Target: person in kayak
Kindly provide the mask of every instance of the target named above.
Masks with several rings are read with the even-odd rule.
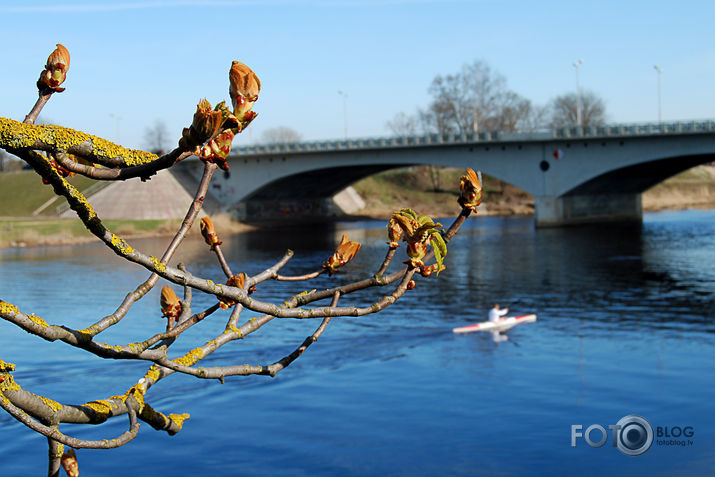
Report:
[[[493,307],[489,312],[489,321],[499,321],[500,318],[508,313],[509,309],[508,308],[500,309],[500,305],[496,302]]]
[[[489,321],[495,322],[499,321],[502,317],[508,313],[509,308],[500,309],[499,303],[495,303],[493,307],[489,312]],[[508,335],[503,334],[499,331],[491,331],[494,342],[498,342],[508,340]]]

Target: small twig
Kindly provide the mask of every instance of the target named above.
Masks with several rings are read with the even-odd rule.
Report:
[[[50,90],[39,91],[39,97],[35,104],[22,123],[29,124],[34,124],[41,111],[50,98],[54,91]]]
[[[225,258],[221,249],[220,244],[216,243],[212,248],[215,253],[221,267],[226,277],[230,278],[234,276],[232,271]]]
[[[310,273],[298,276],[291,276],[277,275],[273,278],[277,281],[303,281],[312,279],[317,277],[324,273],[326,269],[323,269]]]

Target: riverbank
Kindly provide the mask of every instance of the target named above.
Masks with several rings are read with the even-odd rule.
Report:
[[[458,178],[464,173],[461,169],[419,166],[380,173],[357,182],[354,187],[366,203],[366,207],[357,213],[358,217],[385,220],[397,209],[409,207],[420,213],[436,217],[453,216],[459,211],[456,203]],[[96,242],[96,238],[87,231],[78,219],[36,216],[32,217],[0,217],[0,248],[64,245]],[[643,196],[643,211],[678,210],[692,208],[715,209],[715,166],[700,166],[675,176],[645,192]],[[488,176],[484,176],[484,200],[479,209],[479,215],[531,215],[534,211],[533,197],[518,188]],[[126,239],[173,235],[182,221],[176,220],[105,220],[105,226]],[[1,204],[15,207],[7,210],[20,215],[41,206],[47,197],[35,197],[15,200],[5,187],[5,198],[0,193]],[[233,220],[226,216],[211,217],[221,233],[226,234],[249,230],[254,227]],[[23,183],[15,181],[17,194],[21,194]],[[46,186],[41,189],[50,197],[52,191]],[[198,234],[198,227],[194,227],[191,233]],[[87,186],[84,182],[76,185]],[[14,183],[6,180],[7,185]]]
[[[458,208],[456,204],[457,186],[462,170],[450,168],[434,168],[430,166],[418,166],[410,169],[400,169],[384,172],[359,181],[353,186],[364,199],[367,205],[359,214],[370,218],[381,219],[388,218],[394,210],[408,206],[421,213],[433,216],[452,216]],[[643,193],[642,202],[644,212],[650,212],[663,210],[704,209],[715,208],[715,166],[698,166],[668,179]],[[530,215],[534,213],[534,201],[532,196],[517,188],[485,174],[483,200],[479,210],[479,215]]]
[[[79,219],[71,218],[4,217],[0,217],[0,249],[45,246],[72,245],[88,243],[96,243],[98,239],[87,230]],[[152,237],[172,237],[175,233],[183,220],[106,220],[102,223],[110,230],[125,239],[130,239]],[[225,216],[218,216],[212,219],[218,230],[225,234],[236,233],[253,229],[251,226],[234,221]],[[199,235],[198,224],[194,225],[189,235]]]

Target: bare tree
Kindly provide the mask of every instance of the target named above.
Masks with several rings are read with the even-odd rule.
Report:
[[[494,131],[513,132],[520,128],[523,122],[527,120],[532,108],[530,101],[522,97],[507,87],[506,79],[500,74],[492,70],[486,62],[478,60],[464,66],[460,72],[446,76],[438,75],[432,82],[428,90],[433,99],[427,108],[419,113],[423,124],[428,131],[443,133],[463,133],[485,131]]]
[[[146,128],[144,136],[144,145],[147,150],[155,154],[162,154],[168,150],[171,142],[169,133],[165,122],[160,119],[156,119],[154,125]]]
[[[555,97],[550,101],[549,106],[551,113],[551,127],[557,127],[573,126],[577,125],[579,98],[578,93],[569,93]],[[605,101],[593,91],[582,91],[580,96],[581,110],[581,123],[583,127],[603,125],[606,121],[606,110]]]
[[[404,112],[400,112],[394,116],[392,120],[387,121],[385,125],[390,132],[392,134],[396,136],[413,136],[418,134],[419,130],[419,117],[412,115],[408,115]]]
[[[252,109],[260,90],[260,80],[247,65],[234,61],[229,72],[231,109],[222,102],[214,107],[206,100],[200,100],[190,126],[184,129],[177,147],[163,155],[124,148],[103,139],[60,126],[32,124],[52,94],[60,92],[69,67],[69,53],[61,44],[50,56],[38,82],[39,98],[23,122],[0,118],[0,147],[28,163],[59,195],[65,198],[89,231],[117,256],[146,270],[149,278],[116,300],[120,302],[115,311],[80,329],[57,325],[7,302],[0,300],[0,318],[28,332],[31,337],[64,344],[86,351],[89,357],[119,360],[147,361],[147,369],[130,388],[105,399],[79,396],[80,405],[65,404],[25,390],[13,375],[16,365],[0,360],[0,407],[28,428],[46,437],[49,444],[48,476],[57,476],[61,464],[70,475],[76,475],[78,464],[74,449],[120,447],[136,438],[141,420],[158,430],[173,434],[180,431],[189,414],[158,412],[149,404],[150,389],[158,382],[177,372],[203,379],[224,379],[232,376],[275,375],[301,356],[320,336],[333,318],[366,316],[389,307],[414,287],[415,278],[441,273],[449,241],[481,201],[481,183],[471,168],[460,180],[460,213],[447,231],[427,217],[406,208],[394,213],[388,225],[388,243],[384,260],[366,278],[346,284],[340,281],[331,288],[298,293],[272,303],[251,298],[252,291],[273,281],[304,282],[325,274],[332,276],[355,256],[361,245],[344,237],[332,255],[308,273],[290,274],[284,272],[294,252],[289,251],[272,266],[254,276],[234,272],[222,252],[221,241],[209,217],[201,220],[201,233],[225,278],[224,284],[190,273],[190,264],[171,265],[172,257],[198,216],[215,169],[229,169],[227,158],[235,135],[243,131],[256,116]],[[122,180],[133,177],[147,178],[191,155],[198,155],[197,167],[203,167],[203,176],[183,222],[160,257],[150,256],[107,228],[84,196],[64,178],[74,172],[98,180]],[[241,364],[229,362],[206,368],[196,364],[222,347],[256,332],[274,319],[320,319],[317,329],[291,352],[269,364]],[[160,330],[149,330],[129,344],[102,342],[99,335],[121,322],[134,304],[143,298],[161,279],[168,284],[162,288],[160,309],[168,324]],[[187,330],[200,324],[210,315],[225,312],[225,329],[212,339],[193,344],[189,352],[171,355],[173,343]],[[120,435],[92,441],[70,437],[64,432],[67,424],[100,424],[119,416],[128,416],[128,429]],[[366,306],[337,304],[355,291],[374,289],[374,301]],[[404,266],[388,275],[387,270],[402,240],[408,259]],[[204,310],[193,310],[193,295],[200,293],[215,297],[215,303]],[[244,309],[258,312],[259,316],[241,322]],[[62,300],[77,300],[77,306],[82,306],[82,296],[69,294]],[[181,300],[171,286],[183,291]],[[297,284],[298,290],[311,289],[303,284]],[[43,277],[42,287],[51,277]]]
[[[282,144],[300,142],[302,138],[298,132],[291,128],[283,126],[266,129],[262,134],[262,142],[266,144]]]

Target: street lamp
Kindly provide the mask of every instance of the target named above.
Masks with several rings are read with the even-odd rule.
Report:
[[[663,71],[657,64],[653,66],[657,73],[657,83],[658,105],[658,122],[660,128],[662,121],[661,95],[661,75]]]
[[[576,77],[577,103],[576,108],[576,122],[578,127],[582,127],[582,103],[581,92],[579,82],[579,68],[583,63],[583,59],[579,59],[579,60],[573,63],[574,69],[575,67]]]
[[[348,93],[341,90],[339,90],[338,93],[339,95],[343,96],[344,116],[344,129],[345,139],[349,138],[348,137],[348,133],[347,112],[347,103]]]

